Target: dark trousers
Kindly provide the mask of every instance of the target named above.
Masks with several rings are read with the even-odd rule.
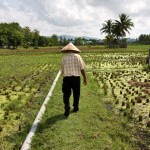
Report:
[[[73,99],[74,99],[73,103],[74,109],[78,109],[79,105],[80,91],[80,78],[79,76],[75,77],[77,76],[72,76],[70,77],[64,77],[63,80],[62,88],[63,96],[63,100],[65,105],[65,109],[70,108],[70,104],[69,99],[71,95],[71,89],[73,92]]]

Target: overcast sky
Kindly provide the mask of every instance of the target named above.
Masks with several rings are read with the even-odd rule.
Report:
[[[98,38],[104,38],[105,34],[100,34],[100,29],[105,21],[109,19],[115,20],[115,19],[119,20],[119,14],[123,13],[127,14],[134,24],[135,27],[130,31],[130,35],[127,34],[127,37],[134,38],[138,38],[140,34],[150,34],[150,15],[149,0],[120,0],[122,1],[116,0],[0,0],[0,22],[18,22],[22,27],[29,26],[32,30],[36,29],[40,31],[40,35],[51,36],[52,34],[63,35],[71,35],[79,37],[80,36],[86,36]]]

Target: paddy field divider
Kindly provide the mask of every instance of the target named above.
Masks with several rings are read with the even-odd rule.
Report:
[[[52,95],[52,93],[58,80],[60,76],[61,72],[59,71],[49,91],[39,111],[35,119],[29,132],[22,146],[21,150],[29,150],[31,141],[32,141],[32,137],[33,137],[37,129],[37,127],[42,117],[42,116],[44,113],[46,109],[46,105],[50,99],[50,98]]]

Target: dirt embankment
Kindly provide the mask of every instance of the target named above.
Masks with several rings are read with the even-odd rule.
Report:
[[[140,82],[132,81],[127,82],[132,86],[134,86],[139,87],[137,86],[143,87],[142,91],[150,95],[150,82]]]

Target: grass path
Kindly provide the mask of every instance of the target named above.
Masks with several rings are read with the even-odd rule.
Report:
[[[88,74],[88,85],[86,86],[82,85],[81,90],[80,107],[80,111],[77,113],[71,113],[69,117],[67,118],[63,116],[64,111],[64,107],[62,99],[61,86],[62,82],[62,78],[60,78],[53,93],[53,95],[50,101],[47,105],[46,111],[38,127],[38,129],[32,141],[31,149],[34,150],[94,150],[135,150],[130,130],[127,126],[126,120],[119,117],[115,115],[108,105],[104,104],[104,98],[100,91],[100,90],[96,82],[92,78],[90,74]],[[72,106],[72,97],[70,100]]]

